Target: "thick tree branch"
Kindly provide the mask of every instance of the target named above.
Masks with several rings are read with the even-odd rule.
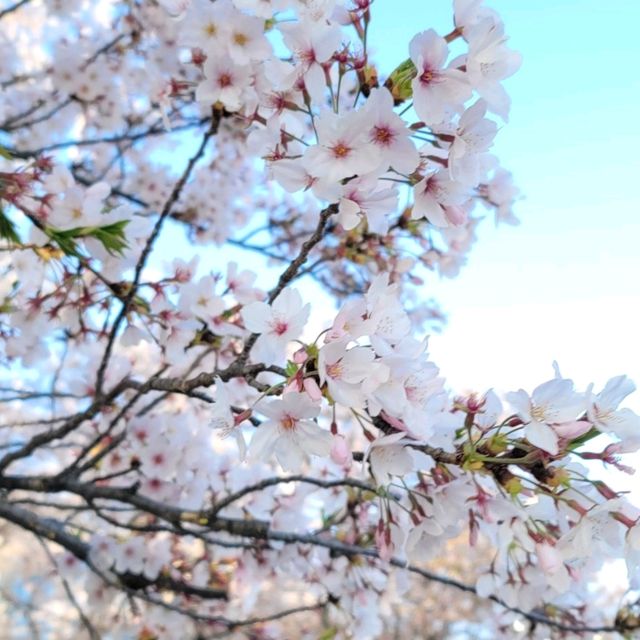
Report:
[[[42,518],[25,509],[0,498],[0,517],[13,523],[35,534],[38,538],[51,541],[61,546],[87,565],[91,570],[104,579],[106,577],[96,567],[90,559],[90,547],[78,537],[67,532],[61,522],[51,518]],[[155,579],[148,579],[142,575],[113,572],[120,584],[130,589],[137,590],[152,587],[161,591],[166,590],[190,596],[195,596],[205,599],[226,599],[227,593],[225,589],[217,589],[192,585],[175,579],[166,574],[161,574]]]

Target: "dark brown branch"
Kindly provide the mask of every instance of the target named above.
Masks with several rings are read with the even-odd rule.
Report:
[[[275,477],[266,479],[251,485],[246,486],[234,493],[215,503],[212,513],[215,515],[223,509],[247,495],[280,484],[285,484],[293,482],[298,482],[306,484],[310,484],[324,489],[346,486],[357,488],[366,491],[376,492],[376,488],[368,483],[351,478],[347,478],[332,480],[324,480],[307,476],[299,475],[294,475],[286,477]]]
[[[47,103],[45,102],[37,102],[35,110],[32,106],[29,110],[11,118],[3,123],[0,129],[8,132],[29,127],[47,120],[73,102],[73,99],[69,97],[59,103],[43,114],[26,122],[18,122],[25,117],[34,113]],[[16,157],[22,157],[19,151],[16,151]],[[12,155],[15,153],[11,150],[8,150]]]
[[[0,480],[0,487],[49,492],[68,491],[81,496],[90,503],[98,498],[132,505],[179,527],[188,523],[201,526],[203,531],[223,531],[231,535],[262,540],[270,540],[292,544],[307,544],[326,548],[345,557],[360,556],[379,560],[378,550],[344,543],[334,539],[311,534],[272,531],[266,522],[254,520],[240,520],[229,518],[221,518],[209,513],[185,511],[138,495],[133,490],[108,487],[99,487],[67,480],[53,485],[54,478],[5,477]],[[0,501],[0,516],[57,542],[82,559],[87,557],[87,546],[58,527],[45,526],[42,521],[28,511],[25,516],[22,509],[19,517],[11,510],[19,508]],[[554,620],[536,611],[527,611],[509,606],[497,596],[489,596],[490,600],[534,622],[565,631],[581,633],[613,632],[619,630],[614,626],[606,625],[594,627],[566,623]],[[398,559],[390,559],[389,564],[409,571],[430,580],[476,595],[475,587],[452,578],[407,563]],[[172,585],[172,590],[186,593],[190,586],[179,583],[183,586]]]
[[[112,136],[106,136],[102,138],[69,140],[30,150],[21,150],[7,149],[13,157],[25,159],[49,152],[74,146],[91,146],[101,144],[113,144],[121,142],[133,142],[150,137],[162,135],[167,135],[192,129],[198,128],[208,121],[210,118],[205,118],[194,123],[190,123],[177,126],[171,129],[167,129],[163,127],[153,127],[144,131],[133,133],[128,133]]]
[[[194,156],[190,160],[167,200],[136,264],[133,281],[117,317],[112,326],[103,357],[97,372],[96,383],[96,388],[99,394],[103,385],[105,371],[108,364],[115,339],[122,323],[137,292],[139,281],[149,255],[166,219],[180,196],[185,185],[188,180],[195,165],[202,156],[211,137],[216,134],[222,117],[222,113],[214,110],[210,126],[204,135],[200,145]]]
[[[338,205],[332,204],[322,211],[320,214],[317,226],[313,233],[303,244],[300,252],[296,258],[292,261],[284,272],[280,276],[277,285],[270,291],[267,302],[272,303],[282,291],[298,274],[299,270],[306,261],[312,249],[319,243],[323,236],[330,217],[338,212]]]
[[[28,4],[32,0],[21,0],[1,11],[0,12],[0,20],[6,16],[16,11],[22,7]]]
[[[251,626],[268,622],[282,619],[298,613],[311,612],[322,609],[327,606],[328,601],[322,601],[312,605],[301,606],[288,609],[272,614],[264,616],[251,618],[244,620],[231,620],[220,617],[217,621],[227,626],[229,632],[241,627]],[[220,634],[209,636],[212,638],[222,638],[228,633],[224,631],[224,634]]]
[[[304,242],[298,255],[281,274],[275,287],[269,292],[268,301],[271,304],[288,284],[298,275],[298,272],[307,259],[311,251],[322,239],[330,217],[338,212],[338,206],[335,204],[331,204],[320,213],[318,222],[316,228],[311,236]],[[250,352],[258,337],[258,334],[251,334],[245,342],[244,349],[237,362],[244,364],[248,359]]]
[[[70,418],[60,426],[58,428],[37,434],[34,436],[18,450],[4,456],[0,462],[0,476],[9,465],[16,460],[29,456],[34,451],[38,448],[43,445],[64,437],[85,421],[91,419],[100,412],[102,408],[118,396],[127,386],[127,379],[117,385],[105,396],[97,398],[86,410],[81,412]]]
[[[29,511],[0,499],[0,517],[13,523],[35,534],[38,538],[55,542],[88,566],[94,572],[104,579],[103,575],[93,564],[90,558],[90,549],[88,544],[84,542],[78,537],[68,533],[61,522],[51,518],[41,518]],[[175,579],[165,574],[160,574],[155,580],[149,579],[142,575],[127,573],[114,573],[121,585],[129,589],[138,590],[153,587],[159,590],[166,590],[190,596],[195,596],[205,599],[227,599],[227,590],[192,585]]]
[[[324,539],[314,535],[297,534],[277,531],[270,531],[267,536],[270,539],[286,542],[308,544],[325,547],[336,553],[349,557],[362,556],[379,560],[378,552],[372,548],[363,548],[355,545],[351,545],[332,539]],[[518,614],[533,622],[564,631],[576,633],[600,633],[621,631],[615,626],[610,625],[594,626],[575,625],[554,620],[536,611],[526,611],[516,607],[512,607],[496,596],[491,595],[487,598],[508,610]],[[475,587],[450,577],[435,573],[398,559],[393,558],[388,562],[393,566],[407,570],[429,580],[466,592],[477,595]]]

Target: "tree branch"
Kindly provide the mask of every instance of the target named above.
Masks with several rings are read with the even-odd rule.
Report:
[[[135,269],[134,277],[130,289],[112,326],[103,357],[96,376],[96,389],[99,394],[103,384],[105,372],[118,331],[136,294],[142,271],[146,264],[147,259],[160,232],[164,222],[179,198],[186,183],[195,165],[202,156],[211,137],[216,134],[223,114],[215,109],[210,125],[203,137],[199,148],[190,160],[167,200],[138,260]]]

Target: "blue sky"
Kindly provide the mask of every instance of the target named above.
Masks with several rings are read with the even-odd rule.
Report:
[[[640,6],[638,0],[487,0],[503,17],[512,47],[522,52],[524,60],[521,71],[505,83],[513,101],[510,121],[500,132],[494,149],[507,169],[512,170],[525,198],[516,206],[522,225],[495,229],[492,223],[485,223],[467,267],[457,279],[436,284],[430,294],[435,293],[449,314],[449,325],[444,334],[431,338],[432,354],[455,388],[530,386],[552,376],[551,361],[558,359],[563,373],[583,385],[593,380],[599,384],[614,374],[628,373],[640,384],[640,198],[637,187],[640,180],[638,105],[640,97],[640,40],[637,36]],[[419,30],[433,26],[442,34],[451,30],[450,3],[446,0],[376,0],[370,41],[377,46],[377,57],[388,70],[395,64],[397,47]],[[629,404],[640,409],[638,396]]]
[[[490,219],[481,224],[479,240],[460,276],[453,280],[432,279],[425,288],[425,297],[437,297],[450,320],[443,333],[431,337],[431,353],[455,391],[484,390],[492,386],[501,391],[532,387],[553,376],[552,361],[558,360],[563,374],[583,388],[592,381],[601,386],[611,376],[626,372],[640,385],[640,251],[640,198],[636,184],[640,181],[640,127],[636,113],[640,94],[640,41],[636,33],[640,17],[640,0],[486,0],[504,19],[511,46],[523,53],[523,68],[505,83],[513,102],[510,121],[500,130],[494,149],[505,167],[512,171],[525,198],[516,206],[521,226],[496,228]],[[450,0],[375,0],[369,43],[383,76],[408,56],[407,43],[416,32],[432,27],[443,35],[453,28]],[[201,256],[201,268],[221,270],[229,257],[260,271],[261,284],[269,288],[274,273],[248,252],[227,248]],[[161,239],[162,256],[191,252],[174,228]],[[304,283],[303,292],[316,298],[314,283]],[[640,411],[639,392],[628,403]]]

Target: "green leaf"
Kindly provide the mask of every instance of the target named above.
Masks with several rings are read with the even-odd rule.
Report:
[[[288,361],[285,370],[286,375],[290,378],[296,374],[298,370],[298,366],[294,363],[290,361]]]
[[[19,236],[16,231],[13,221],[9,219],[0,207],[0,237],[8,240],[13,243],[20,244],[21,241]]]
[[[411,59],[407,59],[399,65],[394,70],[387,79],[385,85],[389,90],[394,98],[395,103],[399,104],[412,97],[412,81],[417,75],[417,70]]]
[[[573,439],[570,444],[568,448],[572,450],[577,448],[583,444],[596,437],[602,433],[593,426],[590,430],[578,437]]]
[[[4,148],[5,147],[0,146],[0,157],[5,158],[3,159],[11,160],[12,156],[8,149]]]
[[[75,237],[78,237],[76,233],[77,229],[63,230],[57,230],[50,227],[46,227],[45,232],[60,248],[67,256],[80,256],[77,245],[74,240]]]
[[[106,250],[112,255],[121,254],[128,245],[124,232],[129,220],[122,220],[105,226],[87,227],[76,227],[71,229],[61,230],[54,229],[49,227],[45,229],[48,236],[57,243],[62,250],[68,255],[73,256],[78,256],[80,255],[75,239],[86,237],[92,237],[100,241]]]
[[[124,230],[129,222],[128,220],[123,220],[101,227],[96,227],[88,234],[101,242],[106,250],[113,255],[121,255],[128,246]]]

